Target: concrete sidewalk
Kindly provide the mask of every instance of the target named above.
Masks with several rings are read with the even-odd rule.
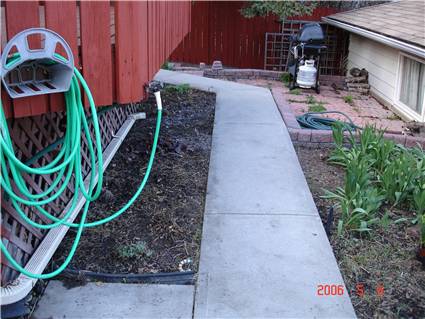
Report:
[[[283,318],[294,317],[351,318],[356,317],[346,290],[343,296],[317,296],[318,284],[343,285],[343,281],[289,136],[269,90],[262,88],[162,70],[156,75],[156,80],[174,84],[189,84],[193,87],[217,92],[216,110],[201,250],[200,270],[195,299],[195,318]]]
[[[138,319],[161,319],[165,318],[186,319],[192,319],[194,286],[174,285],[103,283],[87,283],[86,285],[67,289],[62,282],[54,280],[50,282],[33,316],[34,319],[58,319],[62,318],[75,319],[127,319],[131,318]]]
[[[168,83],[181,84],[186,83],[203,90],[211,90],[217,93],[216,111],[201,249],[200,269],[195,295],[193,286],[118,284],[91,284],[67,290],[59,281],[51,281],[33,318],[246,318],[354,318],[355,314],[346,291],[343,296],[317,296],[318,284],[340,285],[344,284],[286,128],[282,120],[269,90],[262,88],[167,71],[160,71],[155,79]]]

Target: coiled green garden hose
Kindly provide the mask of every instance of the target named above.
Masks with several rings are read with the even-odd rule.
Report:
[[[346,130],[352,131],[361,128],[356,125],[353,122],[345,113],[338,111],[326,111],[324,112],[309,112],[297,117],[297,120],[301,127],[306,128],[320,130],[331,130],[334,124],[337,120],[320,116],[320,115],[325,114],[338,114],[342,115],[348,119],[348,122],[342,122]]]
[[[68,266],[76,251],[84,228],[102,225],[118,217],[130,207],[142,192],[148,180],[153,164],[158,141],[162,114],[162,107],[159,96],[159,92],[155,93],[158,103],[157,119],[153,143],[146,171],[141,183],[133,196],[123,207],[106,218],[92,222],[87,223],[86,219],[90,203],[98,198],[102,190],[103,172],[102,150],[99,126],[95,104],[89,88],[79,71],[75,67],[70,89],[65,93],[66,109],[66,129],[61,149],[56,157],[47,165],[40,167],[32,167],[19,160],[16,156],[10,136],[2,103],[0,113],[0,144],[1,150],[0,154],[1,166],[0,183],[5,192],[10,198],[12,205],[23,219],[31,226],[42,229],[49,229],[63,225],[78,228],[74,242],[68,255],[63,264],[53,272],[42,274],[31,273],[19,264],[11,255],[0,239],[0,245],[2,253],[16,270],[29,277],[37,279],[49,279],[59,274]],[[74,176],[74,193],[69,210],[59,215],[64,217],[59,218],[48,213],[42,206],[56,200],[64,191]],[[25,182],[23,174],[46,175],[54,174],[55,178],[47,189],[38,194],[33,194]],[[87,142],[92,170],[91,170],[88,188],[86,189],[81,169],[81,149],[82,131],[84,132]],[[83,105],[80,84],[83,88],[89,100],[95,137],[96,151],[95,151]],[[29,218],[22,209],[21,205],[30,206],[53,222],[50,224],[41,224]],[[68,222],[69,217],[76,206],[81,193],[86,200],[79,223]],[[18,191],[13,190],[9,176],[9,170]],[[98,175],[97,187],[95,185],[96,171]],[[14,59],[7,63],[15,63]]]

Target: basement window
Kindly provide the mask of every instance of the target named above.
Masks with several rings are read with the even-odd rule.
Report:
[[[403,105],[408,107],[412,111],[420,115],[423,119],[424,104],[425,82],[425,63],[416,59],[403,55],[401,55],[401,61],[399,77],[399,94],[398,99]]]

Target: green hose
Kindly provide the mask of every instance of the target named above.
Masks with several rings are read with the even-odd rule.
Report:
[[[153,144],[145,174],[136,192],[122,208],[103,219],[87,223],[86,219],[90,203],[98,198],[102,190],[103,174],[102,148],[96,107],[92,96],[87,84],[79,71],[75,67],[70,89],[65,93],[66,109],[66,131],[64,137],[55,143],[46,151],[36,155],[41,156],[62,143],[62,148],[53,160],[44,166],[35,168],[30,166],[34,161],[23,163],[17,158],[14,150],[2,104],[0,114],[0,145],[2,152],[0,152],[1,168],[0,184],[4,191],[10,198],[12,205],[23,219],[31,226],[42,229],[49,229],[63,225],[77,228],[77,234],[70,251],[63,264],[51,273],[41,274],[31,273],[21,266],[11,255],[0,239],[0,245],[2,253],[16,270],[29,277],[37,279],[49,279],[61,273],[68,265],[74,256],[84,228],[102,225],[118,217],[130,207],[142,192],[148,180],[153,164],[158,141],[162,114],[162,107],[159,103]],[[60,213],[61,218],[51,215],[42,207],[58,198],[65,190],[73,176],[74,178],[74,192],[70,207],[67,212]],[[55,178],[47,189],[38,194],[33,194],[26,184],[23,176],[24,174],[45,175],[55,174]],[[82,131],[86,138],[90,156],[91,170],[88,188],[85,187],[81,167],[81,151]],[[88,124],[88,120],[85,115],[80,88],[80,83],[88,98],[91,112],[95,138],[95,147],[94,147]],[[29,218],[22,209],[21,205],[29,206],[47,218],[53,222],[49,224],[41,224]],[[67,220],[76,206],[81,194],[86,200],[79,223],[72,223]],[[12,176],[17,192],[12,187],[9,172]],[[16,62],[16,56],[7,63],[11,64]],[[96,171],[98,175],[97,187],[95,187]]]
[[[335,122],[339,122],[344,124],[344,129],[347,130],[353,131],[361,128],[356,125],[353,122],[345,113],[338,111],[326,111],[324,112],[309,112],[297,117],[297,120],[301,127],[306,128],[318,130],[331,130]],[[348,122],[343,122],[333,119],[320,116],[322,114],[338,114],[342,115],[348,119]]]

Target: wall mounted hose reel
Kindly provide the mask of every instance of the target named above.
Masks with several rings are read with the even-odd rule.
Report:
[[[74,61],[71,49],[64,39],[54,32],[43,28],[35,28],[20,32],[7,44],[1,57],[1,74],[3,85],[12,99],[16,98],[63,92],[65,97],[67,125],[59,151],[49,163],[39,166],[33,166],[22,161],[15,151],[2,103],[0,101],[0,145],[2,149],[0,165],[2,172],[11,172],[11,174],[0,174],[0,183],[4,193],[8,195],[13,208],[23,221],[34,228],[48,230],[45,236],[26,264],[22,265],[20,260],[7,247],[8,241],[1,236],[0,241],[1,254],[20,275],[16,280],[17,284],[0,287],[1,305],[11,304],[23,298],[30,292],[36,280],[53,278],[67,268],[76,252],[83,232],[86,228],[100,226],[118,218],[133,204],[143,191],[148,181],[154,162],[160,131],[162,115],[162,105],[160,92],[155,92],[157,107],[156,122],[152,146],[145,172],[136,190],[130,199],[117,211],[109,212],[107,217],[87,222],[90,204],[100,196],[103,180],[103,172],[122,140],[118,138],[105,149],[106,159],[104,155],[96,105],[87,83],[77,68],[74,68]],[[76,229],[76,235],[71,248],[64,262],[51,272],[43,272],[69,227]],[[74,192],[66,207],[52,213],[45,209],[46,205],[56,200],[67,188],[72,178],[74,179]],[[38,192],[30,187],[25,178],[29,174],[35,177],[45,175],[53,176],[49,187]],[[89,151],[90,172],[85,177],[81,168],[83,143],[85,140]],[[44,216],[42,222],[32,219],[23,207],[29,207],[33,211]],[[42,48],[32,48],[31,36],[42,37]],[[86,111],[82,101],[85,95],[89,103],[90,112]],[[66,57],[56,52],[61,46],[65,52]],[[78,215],[82,216],[77,222],[73,222]]]
[[[65,92],[69,90],[74,71],[74,60],[71,48],[61,36],[50,30],[42,28],[29,28],[17,34],[8,42],[3,51],[1,58],[1,76],[4,87],[11,98],[16,98],[55,93]],[[37,36],[41,38],[41,48],[33,49],[29,46],[29,36]],[[67,57],[58,54],[57,49],[62,47],[65,52]]]

